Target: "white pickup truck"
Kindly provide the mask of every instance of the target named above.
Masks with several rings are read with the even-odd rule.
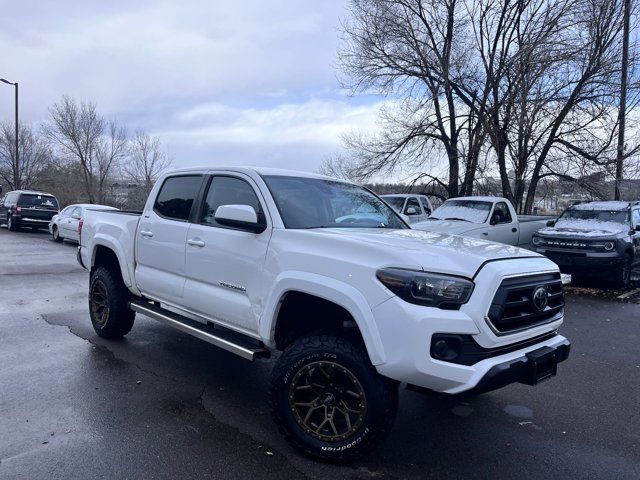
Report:
[[[553,262],[531,251],[471,238],[412,230],[389,206],[367,190],[353,184],[313,174],[267,169],[223,167],[181,170],[167,174],[156,183],[142,213],[115,211],[88,211],[83,220],[78,261],[90,271],[89,310],[94,330],[103,338],[118,339],[129,333],[138,312],[250,360],[275,354],[276,360],[272,375],[271,402],[275,422],[288,441],[306,454],[333,461],[349,461],[374,448],[391,428],[397,408],[399,386],[455,394],[471,390],[483,392],[517,382],[533,385],[556,374],[557,364],[569,357],[570,343],[556,331],[563,321],[564,299],[559,270]]]
[[[548,221],[554,218],[550,216],[526,215],[518,215],[510,201],[501,197],[487,197],[475,196],[473,197],[459,197],[447,200],[441,206],[434,210],[429,218],[423,222],[412,223],[411,227],[417,230],[455,234],[484,239],[525,248],[531,248],[531,240],[535,232],[546,226]]]

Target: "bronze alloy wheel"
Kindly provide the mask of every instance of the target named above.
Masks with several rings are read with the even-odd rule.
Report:
[[[306,365],[297,372],[290,385],[289,392],[289,404],[295,419],[300,427],[308,434],[323,441],[336,442],[348,438],[358,430],[364,421],[367,410],[366,398],[362,386],[354,374],[341,365],[330,361],[318,361]]]
[[[109,317],[109,308],[107,296],[107,290],[103,282],[98,280],[93,283],[90,296],[90,307],[95,323],[100,326],[105,325]]]

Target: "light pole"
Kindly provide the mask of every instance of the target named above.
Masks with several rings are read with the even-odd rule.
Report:
[[[15,88],[15,159],[14,182],[14,189],[18,190],[21,186],[20,183],[19,158],[19,129],[18,98],[18,82],[13,83],[3,78],[0,78],[0,81],[9,85],[13,85]]]

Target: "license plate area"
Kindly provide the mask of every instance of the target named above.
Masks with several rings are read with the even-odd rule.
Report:
[[[526,383],[530,385],[535,385],[556,375],[557,371],[557,352],[555,348],[549,347],[543,347],[526,354],[527,360],[527,370]]]

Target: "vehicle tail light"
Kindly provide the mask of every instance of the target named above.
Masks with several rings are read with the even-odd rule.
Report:
[[[15,208],[15,213],[20,214],[22,209],[21,206],[17,205]]]
[[[80,244],[81,242],[81,235],[82,231],[83,223],[84,222],[82,218],[81,218],[78,223],[78,240]]]

